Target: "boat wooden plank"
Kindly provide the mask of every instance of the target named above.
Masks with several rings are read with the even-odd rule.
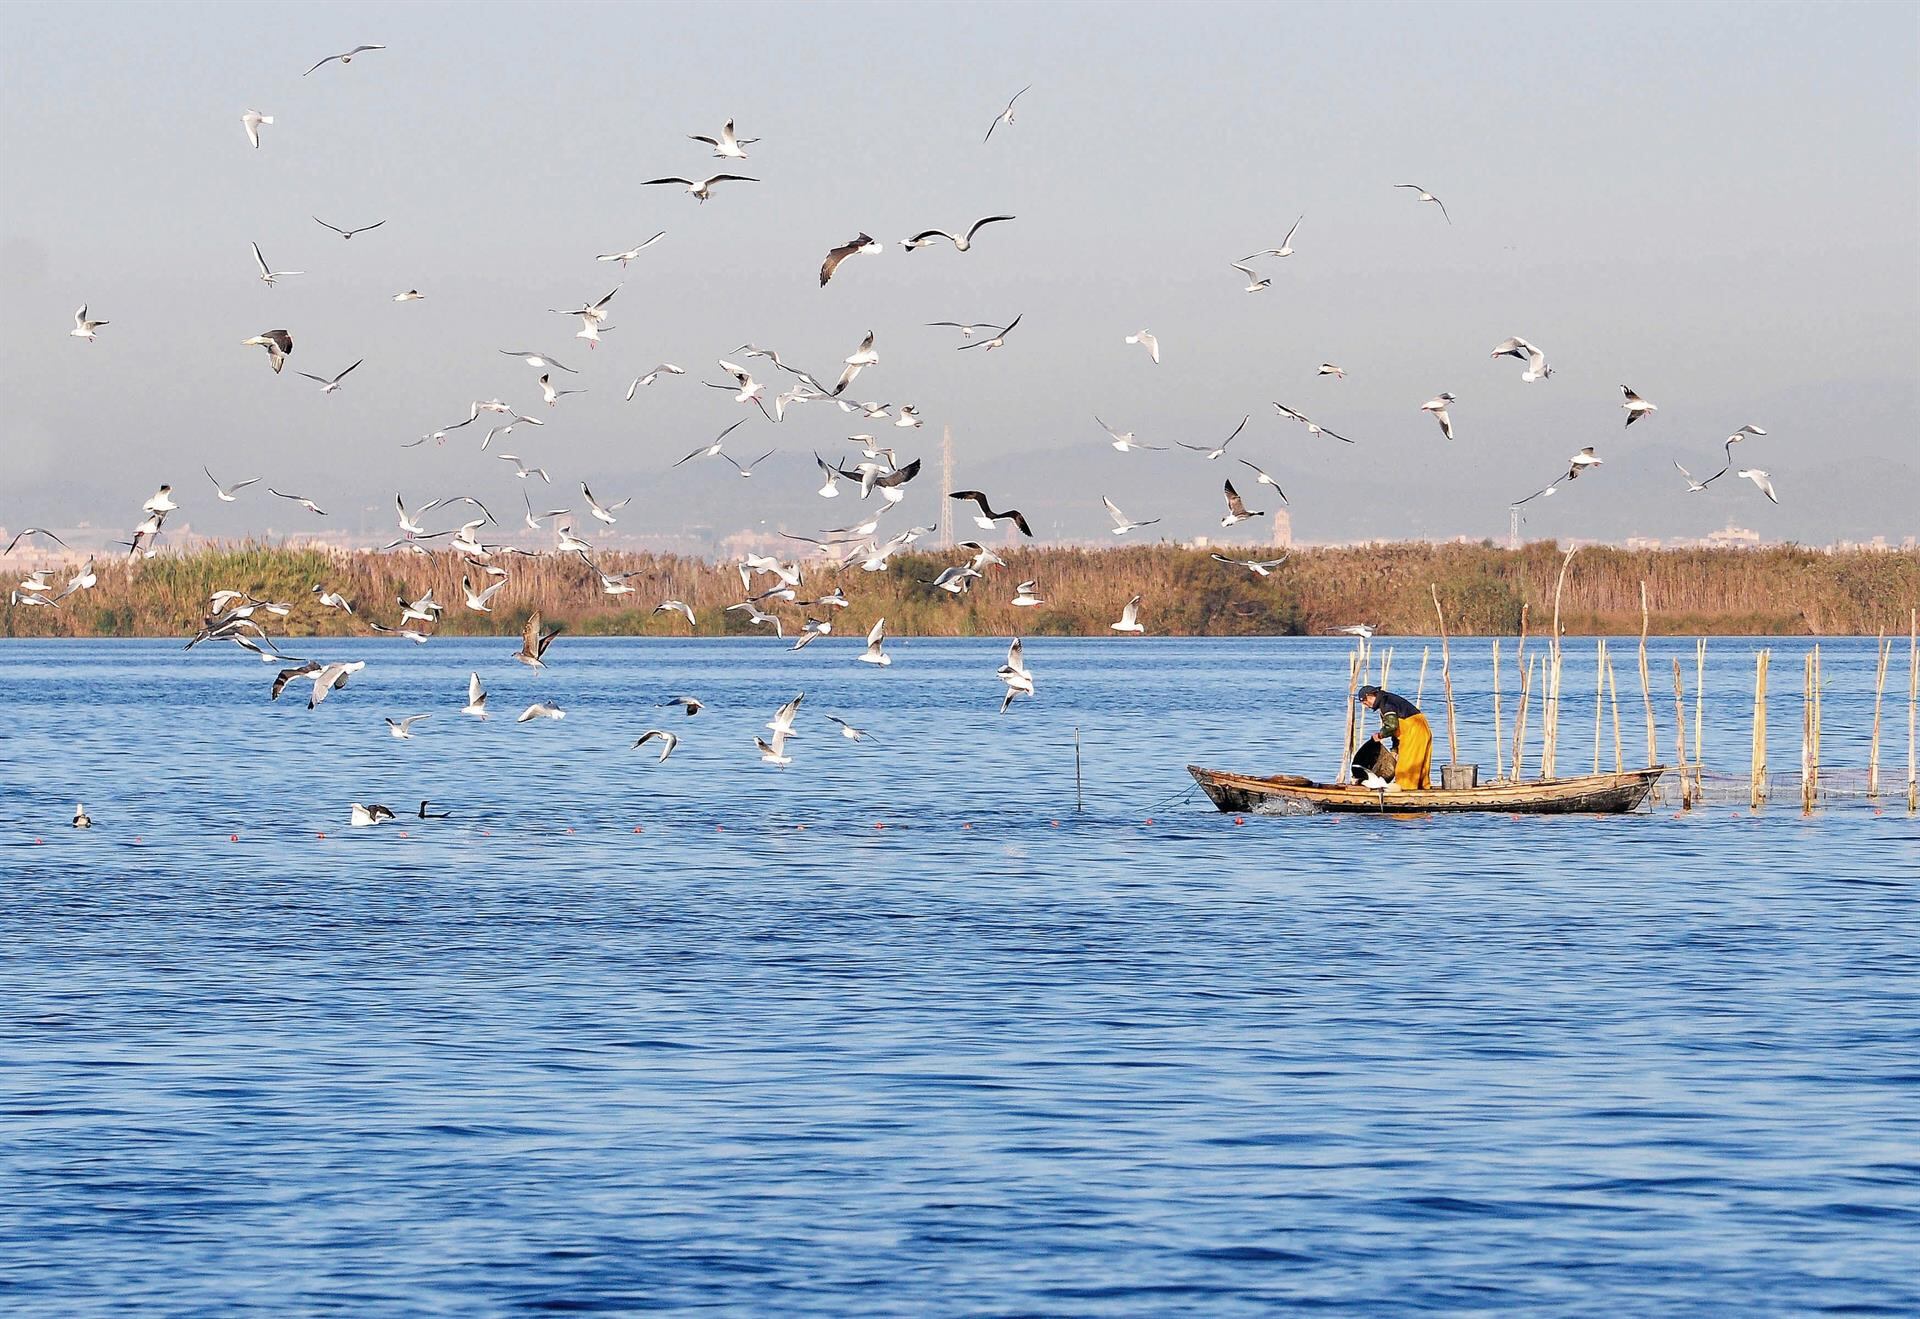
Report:
[[[1666,767],[1656,766],[1625,772],[1496,784],[1461,790],[1431,789],[1385,793],[1355,785],[1323,784],[1292,775],[1256,776],[1189,766],[1189,772],[1221,811],[1281,814],[1332,812],[1383,814],[1420,814],[1436,812],[1497,812],[1535,814],[1631,812],[1642,805]]]

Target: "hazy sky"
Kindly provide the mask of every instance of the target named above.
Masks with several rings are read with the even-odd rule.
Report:
[[[1155,443],[1216,440],[1253,414],[1235,448],[1283,480],[1300,538],[1505,533],[1508,507],[1594,444],[1606,467],[1529,509],[1529,536],[1691,535],[1735,521],[1769,537],[1819,542],[1920,529],[1920,150],[1916,10],[1910,5],[1607,4],[1566,6],[524,5],[10,6],[0,87],[0,283],[6,403],[0,525],[124,523],[162,479],[181,490],[178,521],[209,534],[392,526],[391,501],[470,492],[517,516],[521,483],[479,446],[484,423],[417,450],[398,447],[497,395],[550,422],[503,445],[554,474],[552,507],[634,495],[619,531],[836,526],[855,501],[815,499],[812,450],[842,458],[864,424],[822,403],[738,431],[729,451],[780,451],[748,482],[711,459],[669,473],[667,465],[743,413],[717,389],[716,358],[750,339],[829,379],[870,328],[882,354],[849,394],[918,406],[927,428],[885,432],[929,463],[895,527],[936,520],[940,426],[953,426],[960,482],[1025,509],[1043,537],[1100,534],[1102,493],[1174,536],[1219,531],[1221,478],[1247,469],[1186,452],[1115,454],[1092,414]],[[759,142],[707,205],[642,179],[727,169],[693,141],[730,116]],[[1690,497],[1671,462],[1716,471],[1724,435],[1746,421],[1771,431],[1735,454],[1773,474],[1781,506],[1731,478]],[[630,269],[597,352],[547,309],[598,298],[624,277],[593,259],[667,230]],[[495,350],[540,347],[579,369],[585,395],[542,407],[533,370]],[[984,232],[973,252],[899,250],[900,238],[999,212],[1019,218]],[[214,502],[202,463],[225,481],[258,475],[333,512],[326,525],[254,488],[232,506]],[[1025,315],[1004,350],[966,352],[928,320],[1003,321]],[[1228,262],[1278,241],[1302,213],[1294,257],[1262,263],[1274,287],[1250,296]],[[1491,346],[1516,333],[1542,345],[1558,374],[1530,385]],[[816,285],[826,249],[863,230],[890,244]],[[298,344],[283,376],[240,339],[284,325]],[[1418,405],[1443,388],[1458,394],[1451,445]],[[623,403],[627,381],[664,358],[690,369]],[[1358,440],[1342,446],[1277,417],[1277,399]],[[270,290],[256,281],[248,241],[300,276]],[[1622,382],[1659,404],[1658,415],[1623,432]],[[66,334],[81,302],[110,324],[91,345]],[[301,77],[314,60],[364,41],[390,48]],[[276,116],[256,153],[238,121],[249,106]],[[1015,123],[980,141],[996,109],[1028,82]],[[331,397],[292,372],[332,373],[367,362]],[[346,244],[313,217],[386,225]],[[1164,346],[1159,367],[1123,337],[1145,326]],[[1438,193],[1454,223],[1391,184]]]

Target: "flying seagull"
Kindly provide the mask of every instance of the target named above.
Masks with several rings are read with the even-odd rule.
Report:
[[[1770,478],[1770,474],[1764,470],[1755,468],[1753,469],[1742,469],[1735,473],[1737,477],[1751,480],[1764,495],[1774,504],[1779,502]]]
[[[91,342],[95,339],[97,329],[111,323],[103,320],[89,320],[87,314],[88,308],[84,303],[74,314],[74,328],[69,332],[71,337],[81,338]]]
[[[992,223],[1010,221],[1017,217],[1009,215],[993,215],[977,220],[961,235],[938,229],[925,230],[902,242],[902,247],[909,251],[931,244],[935,239],[944,238],[949,240],[960,253],[970,250],[974,236],[983,227]]]
[[[533,350],[497,350],[503,354],[518,357],[530,366],[541,369],[552,368],[574,374],[579,373],[574,369],[566,366],[552,357]]]
[[[1247,509],[1241,496],[1236,492],[1229,478],[1224,484],[1224,494],[1227,511],[1221,522],[1222,527],[1229,527],[1243,521],[1265,515],[1264,511],[1251,511]]]
[[[1354,444],[1353,440],[1318,424],[1308,417],[1275,401],[1274,405],[1282,415],[1304,424],[1310,434],[1325,435],[1345,443]]]
[[[1139,634],[1144,632],[1144,627],[1138,620],[1138,612],[1142,597],[1134,594],[1125,604],[1120,620],[1109,625],[1111,630],[1118,632]]]
[[[997,512],[991,507],[987,496],[982,492],[975,490],[962,490],[952,492],[948,495],[949,499],[974,502],[980,511],[973,518],[976,525],[985,530],[991,530],[997,521],[1011,521],[1025,537],[1031,538],[1033,534],[1027,521],[1021,512],[1015,508]]]
[[[629,261],[637,258],[642,251],[663,236],[665,231],[660,231],[651,237],[632,248],[623,251],[595,256],[597,261],[620,261],[623,270]]]
[[[341,384],[345,377],[358,367],[365,359],[360,359],[330,379],[304,372],[298,372],[302,377],[312,380],[321,385],[323,394],[330,394],[340,388]]]
[[[1438,198],[1418,185],[1412,184],[1398,184],[1393,187],[1403,189],[1411,189],[1417,192],[1419,201],[1435,204],[1439,209],[1450,225],[1451,221],[1444,205]]]
[[[637,749],[649,741],[657,739],[662,743],[657,762],[663,764],[678,745],[679,739],[677,735],[667,731],[658,729],[652,729],[646,731],[629,749]]]
[[[677,184],[682,185],[701,204],[710,197],[712,186],[723,181],[745,181],[758,182],[756,178],[723,173],[700,180],[695,180],[679,177],[667,177],[643,181],[643,186]]]
[[[929,328],[954,328],[960,330],[962,337],[971,339],[975,330],[982,329],[992,329],[999,328],[992,323],[931,322],[927,324]]]
[[[281,492],[268,486],[269,493],[276,496],[299,504],[319,516],[326,516],[324,510],[320,509],[314,501],[303,496]]]
[[[1095,420],[1111,437],[1113,449],[1123,452],[1138,450],[1165,451],[1165,446],[1154,446],[1142,444],[1135,441],[1133,432],[1116,432],[1095,414]]]
[[[992,337],[960,345],[959,351],[975,348],[984,348],[990,351],[1005,345],[1006,337],[1023,319],[1023,312],[1011,322],[998,329]]]
[[[664,703],[667,707],[678,706],[682,707],[686,716],[691,718],[705,708],[705,703],[696,698],[687,696],[677,696]]]
[[[1512,506],[1516,507],[1539,497],[1550,496],[1555,493],[1561,483],[1576,480],[1583,471],[1602,465],[1602,460],[1597,457],[1591,445],[1581,450],[1570,459],[1568,471],[1565,476],[1544,488],[1516,501]]]
[[[329,56],[318,62],[301,76],[307,76],[327,64],[336,60],[343,64],[350,64],[355,57],[365,52],[386,49],[385,45],[363,44],[355,47],[351,50],[343,53]]]
[[[1674,465],[1686,481],[1689,494],[1704,491],[1708,483],[1695,480],[1684,466],[1675,461]]]
[[[841,263],[850,256],[861,253],[878,254],[884,250],[884,245],[871,238],[867,233],[861,232],[852,240],[830,250],[819,270],[819,281],[822,288],[828,283]]]
[[[1216,446],[1197,445],[1184,442],[1177,442],[1180,446],[1196,452],[1203,453],[1210,460],[1216,460],[1223,456],[1227,447],[1241,432],[1250,420],[1250,415],[1244,415],[1241,422],[1230,435]]]
[[[1450,441],[1454,438],[1448,407],[1456,399],[1453,394],[1444,391],[1421,405],[1421,409],[1432,413],[1438,423],[1445,438]]]
[[[367,232],[382,226],[386,220],[377,221],[372,224],[348,229],[342,229],[314,216],[315,222],[349,240],[358,233]]]
[[[417,722],[432,716],[428,713],[408,716],[396,721],[389,717],[385,719],[391,735],[394,739],[408,740],[412,738],[412,726]]]
[[[277,374],[281,372],[285,360],[293,351],[293,338],[287,329],[272,329],[242,341],[243,346],[261,346],[266,349],[272,370]]]
[[[1520,378],[1527,382],[1546,378],[1553,374],[1553,368],[1547,365],[1543,352],[1525,339],[1515,336],[1503,341],[1492,350],[1491,357],[1512,356],[1528,363],[1527,369]]]
[[[1344,379],[1346,372],[1344,368],[1329,362],[1323,362],[1319,367],[1316,374],[1320,376],[1332,376],[1338,379]]]
[[[676,375],[686,374],[684,369],[671,363],[661,363],[645,374],[634,379],[630,384],[626,392],[625,401],[631,402],[638,389],[651,386],[661,373]]]
[[[689,139],[714,147],[714,158],[735,159],[745,159],[747,155],[743,148],[761,140],[756,138],[743,139],[736,137],[733,119],[729,118],[717,137],[701,135],[689,135]]]
[[[1256,252],[1241,260],[1249,261],[1268,256],[1284,258],[1293,254],[1291,239],[1305,217],[1301,215],[1287,231],[1280,247]]]
[[[1123,535],[1136,528],[1153,525],[1162,520],[1158,518],[1141,521],[1130,520],[1111,499],[1103,496],[1103,502],[1114,524],[1113,531],[1115,535]]]
[[[1657,407],[1637,394],[1630,386],[1622,385],[1625,400],[1622,405],[1627,413],[1625,425],[1630,426],[1636,421],[1657,411]]]
[[[1254,575],[1263,578],[1271,575],[1271,570],[1286,561],[1286,554],[1275,560],[1238,560],[1216,553],[1211,554],[1211,558],[1226,565],[1244,568]]]
[[[265,260],[257,243],[249,243],[261,273],[258,278],[271,288],[281,278],[301,275],[306,272],[294,271],[273,271]]]
[[[1126,336],[1125,342],[1129,344],[1138,344],[1146,348],[1156,365],[1160,360],[1160,350],[1157,338],[1148,331],[1144,329],[1136,333]]]
[[[535,610],[528,617],[523,633],[521,647],[511,658],[534,669],[545,668],[543,657],[559,631],[541,634],[542,617],[540,611]]]
[[[272,116],[263,114],[253,109],[249,109],[241,116],[244,130],[252,146],[257,150],[260,145],[259,126],[270,125],[275,122]]]
[[[885,618],[879,618],[867,634],[866,646],[863,653],[857,657],[860,661],[878,666],[886,666],[892,663],[891,657],[885,654],[883,649],[885,634]]]
[[[1271,278],[1259,276],[1256,271],[1243,263],[1229,263],[1232,268],[1246,276],[1249,281],[1243,290],[1247,293],[1254,293],[1268,289],[1271,284]]]
[[[996,128],[1002,124],[1011,126],[1015,119],[1015,103],[1026,91],[1031,89],[1031,83],[1014,95],[991,123],[983,140],[983,144],[990,140]]]
[[[460,712],[484,721],[488,718],[486,710],[487,693],[483,688],[476,672],[470,672],[467,703]]]
[[[515,720],[516,723],[526,723],[535,719],[544,718],[557,721],[565,717],[565,711],[555,703],[548,701],[535,701],[522,710]]]

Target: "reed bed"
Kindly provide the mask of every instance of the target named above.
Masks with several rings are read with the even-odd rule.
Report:
[[[1433,628],[1436,587],[1453,636],[1514,635],[1527,607],[1551,600],[1565,552],[1549,541],[1509,551],[1482,544],[1406,544],[1297,550],[1267,579],[1215,562],[1207,551],[1154,543],[1104,548],[998,546],[1006,562],[964,598],[931,589],[925,581],[965,554],[903,553],[882,573],[843,569],[838,580],[856,604],[845,623],[886,616],[890,632],[903,635],[1103,635],[1130,595],[1140,594],[1148,632],[1163,635],[1261,635],[1315,633],[1361,621],[1389,633],[1425,635]],[[313,605],[314,585],[341,592],[377,621],[393,622],[399,595],[415,596],[429,587],[449,609],[441,630],[449,634],[512,633],[532,610],[574,633],[685,635],[685,619],[650,612],[664,598],[684,599],[698,614],[697,635],[747,631],[742,615],[721,612],[744,597],[735,566],[684,556],[607,552],[597,562],[608,571],[637,572],[631,596],[608,596],[578,556],[501,559],[512,577],[490,616],[461,608],[459,580],[467,565],[450,553],[338,552],[252,542],[207,546],[134,563],[101,560],[98,588],[69,598],[60,609],[5,606],[6,636],[158,636],[191,633],[211,592],[225,587],[300,605],[286,626],[293,635],[358,631],[352,620]],[[1639,633],[1643,581],[1654,604],[1651,626],[1656,634],[1868,634],[1907,631],[1910,603],[1920,596],[1920,555],[1910,551],[1831,553],[1800,549],[1635,551],[1584,546],[1560,602],[1561,627],[1571,633]],[[1036,578],[1045,606],[1014,609],[1012,586]],[[802,598],[834,581],[802,556],[808,575]],[[18,553],[9,560],[8,587],[34,560]]]

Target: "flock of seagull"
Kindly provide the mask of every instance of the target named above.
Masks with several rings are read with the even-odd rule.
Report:
[[[832,462],[815,451],[822,499],[839,498],[843,482],[874,510],[814,537],[788,535],[812,548],[790,560],[750,553],[737,565],[743,598],[726,609],[785,640],[791,621],[780,608],[800,611],[790,648],[797,651],[834,632],[834,616],[852,603],[839,585],[804,598],[807,556],[836,576],[851,567],[875,573],[935,528],[915,525],[883,537],[881,524],[922,470],[920,458],[901,460],[896,447],[868,433],[851,436],[861,458]],[[909,437],[924,423],[913,404],[857,400],[848,390],[882,359],[870,331],[832,374],[816,375],[749,341],[716,362],[724,380],[702,382],[749,411],[671,466],[721,459],[745,479],[774,449],[749,458],[724,446],[754,415],[777,423],[798,406],[830,404],[864,423]],[[396,494],[397,538],[383,548],[427,554],[439,539],[464,562],[461,609],[490,614],[515,558],[539,554],[498,540],[501,524],[479,500],[466,494],[437,499],[413,510]],[[267,693],[275,701],[296,681],[308,686],[310,711],[367,667],[365,662],[289,656],[265,624],[292,615],[295,605],[225,589],[215,594],[190,649],[212,640],[231,642],[279,669]],[[553,484],[545,468],[501,450],[522,483],[526,530],[553,536],[552,554],[578,560],[610,597],[635,594],[634,574],[608,571],[595,562],[593,545],[579,535],[571,508],[536,509],[527,489]],[[372,631],[425,645],[447,609],[431,593],[399,601],[400,615],[392,627],[364,617],[359,604],[316,582],[311,607],[353,615]],[[546,422],[498,398],[472,401],[466,416],[402,446],[444,445],[452,434],[488,417],[482,452],[522,427],[538,430]],[[1017,216],[995,213],[957,229],[925,228],[898,242],[905,253],[946,244],[957,254],[971,253]],[[581,373],[539,347],[498,350],[530,367],[547,410],[584,390],[564,383]],[[1003,528],[1030,539],[1034,532],[1022,511],[972,489],[947,492],[983,533]],[[98,583],[91,559],[58,589],[45,570],[32,572],[9,593],[14,605],[50,607]],[[953,596],[965,595],[1005,561],[974,539],[961,543],[968,556],[926,583]],[[180,507],[169,484],[144,503],[125,546],[131,559],[152,558],[168,515]],[[765,764],[788,766],[804,692],[781,705],[754,742]],[[549,312],[579,321],[575,337],[592,351],[609,330],[618,286],[597,299]],[[928,322],[959,334],[961,351],[1006,349],[1022,318],[1004,322]],[[1280,244],[1228,263],[1252,295],[1273,285],[1256,262],[1291,258],[1304,215],[1290,226]],[[1037,690],[1017,637],[993,676],[1002,684],[1001,713]],[[679,186],[703,206],[721,184],[756,185],[755,176],[731,171],[697,177],[688,174],[647,179],[643,186]],[[817,274],[823,288],[855,257],[880,254],[887,245],[862,232],[828,249]],[[688,135],[735,169],[762,139],[740,136],[730,118],[717,133]],[[1523,383],[1544,382],[1555,374],[1542,348],[1516,335],[1491,350],[1524,362]],[[536,610],[529,618],[513,661],[541,671],[555,639]],[[297,351],[293,331],[276,326],[240,341],[261,349],[276,376]],[[1592,446],[1571,456],[1565,475],[1512,503],[1516,507],[1547,496],[1603,464]],[[1222,528],[1264,517],[1228,475],[1222,482]],[[611,528],[631,498],[599,499],[584,479],[577,486],[588,517]],[[1726,439],[1723,469],[1698,482],[1681,466],[1690,493],[1734,471],[1733,445],[1768,432],[1747,424]],[[1278,417],[1301,425],[1308,435],[1351,445],[1355,440],[1276,400]],[[1452,442],[1456,395],[1445,390],[1419,406]],[[888,667],[886,619],[870,625],[858,662]],[[1234,456],[1250,492],[1265,485],[1281,505],[1289,501],[1277,481],[1250,459]],[[1218,443],[1178,443],[1208,461],[1221,461],[1252,418],[1246,417]],[[1285,561],[1212,554],[1213,561],[1264,579]],[[328,395],[347,387],[360,359],[334,373],[295,371]],[[689,372],[663,361],[631,380],[624,397]],[[657,763],[666,763],[682,739],[668,729],[646,729],[632,747],[657,745]],[[251,108],[239,117],[247,142],[257,151],[276,117]],[[1160,517],[1134,518],[1102,496],[1116,537],[1158,524]],[[256,242],[251,244],[258,279],[270,289],[305,272],[275,269]],[[1109,628],[1118,634],[1143,634],[1142,596],[1135,594]],[[81,305],[70,334],[92,345],[110,323]],[[202,468],[218,501],[234,503],[263,477],[224,482]],[[564,719],[565,710],[548,698],[531,702],[514,717],[516,723]],[[459,713],[485,721],[488,695],[475,671]],[[629,248],[595,256],[624,269],[665,236],[663,230]],[[1627,427],[1654,416],[1657,406],[1623,385]],[[1096,418],[1116,451],[1163,450]],[[345,241],[382,229],[387,220],[340,226],[313,215],[313,221]],[[428,529],[425,514],[459,505],[476,514],[455,527]],[[304,77],[387,48],[360,45],[314,63]],[[1025,87],[992,118],[983,141],[1012,126]],[[408,740],[431,711],[384,720],[393,738]],[[1162,342],[1144,327],[1123,339],[1159,364]],[[1022,608],[1045,605],[1037,580],[1020,581],[1011,602]],[[265,493],[325,518],[314,498],[266,485]],[[355,804],[355,826],[395,818],[386,806]],[[698,622],[687,602],[664,598],[652,612]],[[1736,473],[1778,502],[1767,471],[1744,467]],[[1419,184],[1396,184],[1413,192],[1452,223],[1444,202]],[[30,527],[16,534],[6,553],[31,536],[66,545],[48,528]],[[865,743],[872,735],[828,714],[845,738]],[[672,701],[691,718],[705,707],[696,697]],[[391,296],[395,303],[419,301],[427,295],[410,287]],[[1345,368],[1327,361],[1316,374],[1344,380]],[[91,823],[77,808],[75,827]]]

